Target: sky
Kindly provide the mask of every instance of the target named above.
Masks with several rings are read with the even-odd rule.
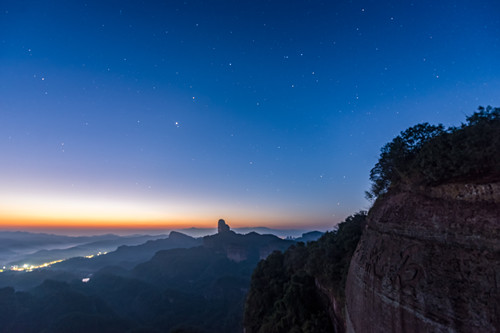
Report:
[[[405,129],[418,123],[458,125],[480,105],[500,106],[500,3],[496,1],[264,1],[260,0],[222,1],[16,1],[0,0],[0,229],[30,230],[45,228],[133,228],[213,227],[220,217],[233,227],[264,226],[279,228],[330,229],[349,215],[371,207],[363,192],[370,187],[369,172],[377,161],[382,146]]]

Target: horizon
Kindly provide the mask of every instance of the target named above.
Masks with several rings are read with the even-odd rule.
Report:
[[[369,173],[377,162],[381,147],[410,126],[424,122],[453,126],[461,123],[481,105],[500,106],[500,20],[495,15],[500,9],[497,2],[423,1],[416,3],[237,1],[206,2],[201,0],[143,4],[132,1],[105,3],[93,0],[82,3],[56,1],[48,3],[8,1],[0,3],[0,76],[0,149],[3,159],[0,168],[0,228],[52,228],[56,230],[142,229],[207,227],[222,217],[234,228],[264,224],[271,228],[299,228],[330,230],[348,216],[371,207],[363,193],[370,188]]]
[[[217,233],[217,227],[192,227],[170,228],[109,228],[105,227],[101,228],[85,227],[62,227],[62,228],[42,226],[38,227],[29,227],[19,228],[17,225],[12,227],[4,227],[0,228],[0,233],[5,232],[10,232],[14,233],[19,232],[23,233],[57,235],[74,237],[83,236],[92,236],[109,235],[124,236],[124,237],[136,235],[152,235],[150,236],[164,235],[168,236],[173,231],[182,233],[189,235],[194,233],[202,236],[191,236],[194,237],[202,237],[206,235],[212,235]],[[324,229],[311,227],[297,228],[275,227],[257,226],[231,227],[232,230],[238,233],[243,229],[257,230],[262,229],[267,230],[272,234],[279,233],[283,237],[290,236],[295,237],[304,233],[316,231],[323,232],[332,231],[335,227]]]

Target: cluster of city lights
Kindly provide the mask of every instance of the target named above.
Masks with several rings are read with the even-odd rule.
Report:
[[[108,253],[106,252],[99,252],[95,255],[90,255],[84,256],[85,258],[90,259],[96,256],[98,256],[103,255]]]
[[[52,265],[63,261],[65,259],[60,259],[62,260],[57,260],[46,263],[44,263],[40,265],[35,265],[25,264],[21,266],[15,265],[11,266],[10,269],[12,271],[23,271],[30,272],[36,269],[48,267]],[[5,267],[2,268],[6,269]]]
[[[13,265],[8,268],[4,265],[1,270],[0,268],[0,273],[1,273],[7,270],[21,272],[30,272],[36,269],[45,268],[57,263],[58,263],[63,261],[67,259],[59,259],[61,260],[57,260],[45,263],[38,265],[27,264],[21,265]],[[90,255],[84,256],[84,257],[89,259],[98,256],[103,255],[108,253],[106,252],[99,252],[95,255]]]

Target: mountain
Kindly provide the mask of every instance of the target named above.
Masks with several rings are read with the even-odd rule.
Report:
[[[274,235],[281,238],[296,238],[301,237],[302,234],[306,232],[306,230],[300,229],[277,229],[265,227],[243,227],[241,228],[233,228],[234,231],[240,234],[245,234],[253,232],[264,235],[265,234],[269,234]],[[202,237],[217,234],[217,228],[192,228],[179,229],[174,230],[193,237]]]
[[[319,239],[324,233],[319,231],[312,231],[310,232],[304,233],[299,237],[295,239],[293,239],[297,242],[302,242],[306,243],[311,241],[315,241]]]
[[[106,252],[115,250],[118,246],[126,244],[130,245],[141,244],[148,240],[166,237],[162,235],[155,236],[143,235],[119,236],[110,234],[91,236],[81,236],[77,237],[57,235],[50,234],[13,231],[0,231],[0,266],[22,265],[26,263],[33,265],[37,265],[57,260],[65,259],[77,256],[95,255],[99,252]]]
[[[251,274],[258,261],[275,251],[282,251],[294,243],[288,240],[283,240],[273,235],[261,235],[254,233],[243,235],[235,233],[226,225],[224,221],[220,219],[218,234],[204,237],[202,246],[185,249],[162,250],[156,253],[152,259],[135,267],[131,272],[131,276],[159,285],[167,285],[186,292],[196,290],[206,292],[208,283],[221,277],[228,277],[245,280],[245,284],[240,287],[245,290]]]
[[[147,261],[151,259],[157,251],[178,248],[188,248],[201,245],[202,241],[174,231],[172,231],[167,238],[153,240],[149,240],[142,244],[133,246],[123,245],[119,247],[114,251],[106,254],[91,258],[73,258],[54,265],[50,269],[57,270],[70,270],[85,275],[91,274],[107,266],[113,266],[128,269],[132,268],[138,264]]]
[[[94,251],[100,248],[96,245],[102,246],[102,242],[113,245],[115,241],[120,242],[126,242],[127,240],[133,243],[146,239],[150,239],[142,244],[133,246],[123,245],[114,251],[101,255],[90,258],[82,257],[75,257],[52,265],[43,269],[38,269],[28,273],[24,272],[20,272],[6,271],[0,274],[0,287],[5,286],[12,286],[19,290],[25,290],[33,287],[48,279],[69,282],[73,280],[80,280],[106,267],[114,267],[107,270],[113,269],[116,272],[132,268],[136,265],[152,258],[155,253],[160,250],[176,248],[184,248],[201,245],[202,241],[176,232],[171,232],[168,238],[150,240],[156,236],[148,236],[118,237],[110,243],[103,241],[90,243],[87,249],[84,244],[78,251]],[[59,252],[54,250],[50,255],[57,255]]]
[[[257,263],[261,259],[265,259],[268,255],[277,250],[282,251],[286,250],[294,241],[280,239],[272,234],[261,235],[255,232],[251,232],[245,235],[239,234],[233,231],[226,225],[224,220],[219,220],[219,232],[215,235],[203,237],[203,244],[205,248],[209,248],[214,250],[218,253],[223,253],[230,259],[237,262],[247,260]]]
[[[300,242],[288,248],[284,253],[276,252],[270,255],[267,259],[260,262],[253,273],[249,292],[246,301],[244,317],[244,325],[246,333],[287,332],[309,332],[313,333],[344,332],[344,322],[343,311],[345,295],[344,290],[350,259],[355,250],[365,224],[366,216],[364,211],[349,217],[334,230],[326,233],[316,241],[306,243]]]
[[[0,231],[0,239],[2,246],[15,251],[27,249],[31,250],[43,248],[44,249],[69,247],[81,244],[107,240],[115,240],[120,238],[120,236],[110,234],[91,236],[77,236],[79,237],[59,235],[40,233],[23,232],[19,231]]]
[[[445,128],[441,125],[420,124],[407,129],[381,149],[380,159],[370,173],[372,186],[366,197],[376,200],[368,214],[357,214],[349,218],[335,231],[327,233],[317,241],[290,247],[284,254],[276,253],[259,263],[253,275],[246,304],[244,325],[246,333],[293,332],[500,332],[500,292],[499,286],[500,265],[500,108],[481,108],[459,127]]]
[[[113,236],[109,239],[103,239],[89,242],[67,248],[47,249],[39,250],[31,254],[17,256],[16,260],[9,262],[6,266],[20,265],[21,266],[26,263],[33,265],[39,265],[57,260],[64,260],[70,258],[81,256],[89,256],[116,250],[120,246],[141,244],[147,241],[156,239],[160,237],[164,237],[163,235],[155,236],[144,235],[130,236]],[[69,243],[63,243],[67,245]]]
[[[88,332],[125,332],[129,325],[127,321],[116,316],[110,308],[100,299],[82,293],[66,283],[48,280],[29,292],[15,292],[13,288],[0,288],[0,333],[18,332],[34,333],[43,331],[56,333],[71,332],[79,333]]]
[[[237,332],[242,330],[243,308],[252,273],[260,258],[290,246],[295,242],[270,235],[259,235],[255,233],[244,235],[236,234],[221,219],[218,234],[198,240],[173,231],[167,239],[150,241],[138,246],[122,246],[114,252],[90,259],[84,258],[73,259],[57,264],[50,268],[17,275],[10,281],[36,276],[39,280],[45,273],[49,280],[20,292],[8,287],[0,289],[0,309],[0,332],[22,331],[27,333],[44,331],[51,332],[86,332],[90,331],[111,332]],[[196,245],[188,248],[164,248],[175,244],[185,246]],[[92,273],[82,280],[81,275],[87,271]],[[132,262],[145,260],[130,269]],[[0,276],[8,275],[12,272],[3,272]]]
[[[217,229],[215,228],[200,228],[192,227],[190,228],[186,228],[174,230],[175,231],[192,237],[197,238],[203,237],[208,235],[212,235],[217,233]]]
[[[110,239],[115,239],[119,236],[111,235],[106,235],[94,237],[75,237],[55,235],[39,233],[34,233],[15,231],[0,231],[0,266],[7,266],[9,262],[19,259],[41,250],[64,249],[80,245],[86,243],[94,242],[99,240]]]
[[[302,229],[277,229],[265,227],[247,227],[243,228],[233,228],[238,233],[245,234],[253,232],[260,234],[271,234],[277,236],[281,238],[297,238],[307,231]]]

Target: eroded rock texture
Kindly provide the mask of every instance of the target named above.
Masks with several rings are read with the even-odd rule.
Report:
[[[351,263],[346,286],[346,310],[347,332],[500,332],[500,183],[490,184],[453,184],[413,191],[407,190],[394,191],[375,203],[369,214],[368,223]]]

